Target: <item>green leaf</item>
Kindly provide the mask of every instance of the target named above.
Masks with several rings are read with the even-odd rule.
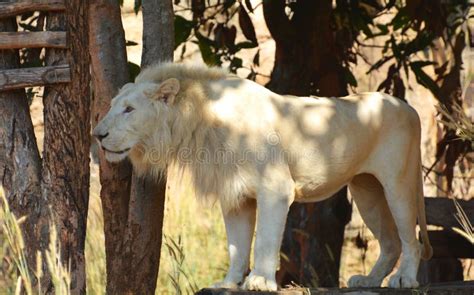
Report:
[[[387,25],[383,24],[376,24],[376,26],[379,30],[378,32],[374,33],[369,37],[366,38],[368,39],[375,38],[375,37],[388,35],[389,34],[389,30]]]
[[[260,50],[258,50],[253,59],[253,64],[259,66],[260,64]]]
[[[242,59],[238,58],[239,57],[234,57],[231,61],[230,66],[230,70],[232,73],[236,73],[237,69],[241,68],[243,64],[243,63]]]
[[[236,0],[224,0],[224,9],[228,9],[229,8],[235,4]]]
[[[377,62],[373,64],[367,72],[367,74],[372,72],[374,70],[378,69],[387,62],[393,58],[393,56],[389,56],[378,60]]]
[[[357,14],[351,14],[350,17],[352,24],[359,30],[363,31],[367,38],[369,38],[373,36],[373,34],[371,30],[368,25],[369,25],[369,21],[368,23],[361,15]]]
[[[344,67],[343,69],[345,81],[350,85],[354,87],[357,87],[358,85],[357,81],[355,77],[352,72],[351,72],[349,68]]]
[[[252,21],[247,12],[243,6],[240,6],[239,11],[239,15],[238,19],[239,21],[239,25],[242,31],[242,32],[247,39],[256,44],[258,44],[258,43],[254,26]]]
[[[130,81],[134,81],[136,77],[137,77],[141,70],[140,66],[134,63],[129,61],[128,63],[128,67],[130,79]]]
[[[186,20],[183,16],[175,15],[174,19],[175,35],[175,49],[182,43],[187,41],[188,38],[194,26],[194,22]]]
[[[405,51],[404,55],[406,55],[407,56],[425,49],[432,43],[434,39],[434,35],[431,33],[427,31],[423,31],[418,34],[416,38],[409,42],[405,44]]]
[[[405,26],[409,23],[410,19],[407,13],[406,12],[406,8],[404,7],[405,8],[401,8],[393,19],[391,23],[393,26],[393,30],[395,31]]]
[[[240,42],[235,45],[237,47],[240,49],[247,49],[254,48],[258,46],[259,45],[250,41],[242,41],[244,42]]]
[[[411,66],[422,68],[423,67],[436,64],[435,62],[431,61],[413,61],[415,62],[411,62]]]
[[[221,64],[220,60],[217,56],[213,51],[213,41],[205,37],[198,33],[197,32],[196,36],[198,40],[198,44],[201,54],[203,60],[207,65],[212,66],[220,65]]]
[[[254,12],[254,9],[253,8],[250,0],[245,0],[244,2],[247,9],[252,13]]]
[[[207,44],[208,46],[216,48],[218,47],[216,42],[215,41],[211,39],[206,37],[203,35],[198,31],[195,32],[197,39],[200,41],[198,42],[203,42]]]
[[[410,67],[414,74],[418,83],[423,86],[430,90],[435,96],[439,93],[439,87],[436,83],[429,75],[424,72],[422,68],[425,66],[430,65],[425,61],[415,61],[417,62],[412,62],[410,63]]]

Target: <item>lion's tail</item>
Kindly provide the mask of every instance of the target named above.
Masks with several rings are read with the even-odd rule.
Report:
[[[425,208],[424,198],[423,183],[423,179],[421,167],[421,162],[419,166],[420,172],[418,173],[418,177],[417,184],[418,188],[417,193],[418,221],[420,228],[421,239],[423,244],[423,250],[421,255],[421,259],[428,260],[433,256],[433,250],[429,240],[427,229],[426,217]]]

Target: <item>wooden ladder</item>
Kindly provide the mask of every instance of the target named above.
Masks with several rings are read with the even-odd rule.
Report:
[[[27,87],[42,86],[59,83],[67,83],[71,81],[70,67],[67,63],[62,65],[27,68],[20,68],[16,69],[0,70],[0,91],[18,89]],[[52,48],[67,49],[67,35],[65,31],[40,31],[38,32],[0,32],[0,50],[10,49],[33,48]],[[0,18],[14,17],[25,13],[38,11],[59,12],[65,11],[64,0],[15,0],[17,1],[0,2]]]

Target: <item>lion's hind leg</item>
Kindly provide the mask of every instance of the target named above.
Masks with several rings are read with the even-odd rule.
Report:
[[[391,272],[399,257],[401,252],[400,241],[395,223],[385,198],[383,188],[379,181],[373,176],[369,174],[362,174],[354,177],[349,186],[350,192],[359,210],[361,216],[365,223],[379,242],[381,251],[377,261],[368,276],[360,275],[356,275],[350,278],[348,283],[349,287],[376,287],[380,286],[384,278]]]
[[[417,190],[412,183],[412,179],[417,179],[414,177],[407,176],[399,179],[396,183],[393,180],[385,185],[386,197],[393,217],[397,226],[399,236],[401,241],[402,249],[401,259],[399,268],[395,274],[391,276],[388,286],[394,288],[414,288],[419,286],[416,277],[421,256],[422,246],[416,237],[417,203],[416,204]]]

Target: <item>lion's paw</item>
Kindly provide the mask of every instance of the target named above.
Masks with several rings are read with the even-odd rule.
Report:
[[[236,289],[238,288],[238,284],[234,282],[224,280],[224,281],[217,282],[211,285],[209,288],[216,289],[222,289],[220,288],[227,289]]]
[[[264,291],[277,291],[278,287],[276,281],[273,279],[268,279],[262,276],[251,274],[249,274],[249,275],[245,280],[241,288],[245,290]]]
[[[381,283],[380,281],[373,278],[373,277],[361,275],[355,275],[350,278],[348,282],[348,286],[352,288],[357,287],[380,287]]]
[[[415,278],[401,274],[395,273],[389,280],[388,287],[393,288],[415,288],[419,286],[419,284]]]

